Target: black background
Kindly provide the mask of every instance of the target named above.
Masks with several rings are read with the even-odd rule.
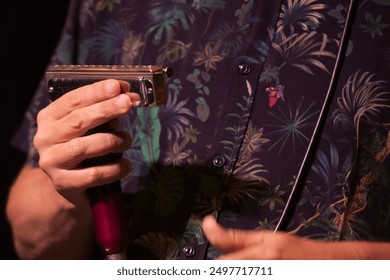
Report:
[[[8,194],[9,188],[25,160],[25,155],[11,146],[10,141],[22,119],[25,111],[42,76],[59,37],[70,0],[56,0],[54,1],[6,1],[7,5],[3,5],[0,14],[1,33],[0,50],[1,59],[0,64],[1,69],[0,74],[0,118],[1,122],[0,129],[1,148],[0,204],[0,259],[17,259],[12,243],[10,228],[5,216],[5,205]]]

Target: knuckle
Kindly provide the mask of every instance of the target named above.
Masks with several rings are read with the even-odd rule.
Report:
[[[46,108],[41,109],[37,114],[37,118],[36,116],[37,122],[38,123],[39,123],[43,120],[46,119]]]
[[[76,90],[69,94],[68,93],[68,98],[66,100],[69,108],[78,108],[82,102],[82,99],[80,91]]]
[[[38,164],[41,169],[46,172],[47,168],[45,167],[49,166],[49,161],[46,159],[48,158],[46,158],[41,155],[40,155],[39,159]]]
[[[49,171],[55,164],[54,165],[55,161],[54,158],[52,156],[46,156],[47,153],[40,153],[39,158],[38,164],[41,169],[46,173],[49,175],[50,172]],[[48,154],[50,155],[50,153]]]
[[[116,116],[118,113],[118,109],[112,104],[111,100],[109,101],[102,102],[97,105],[97,109],[95,113],[95,115],[98,119],[105,120],[109,120]]]
[[[119,132],[112,134],[114,133],[107,134],[106,140],[106,146],[111,148],[115,150],[116,151],[122,151],[126,150],[130,148],[132,143],[132,140],[129,134]]]
[[[41,125],[38,125],[35,133],[33,136],[32,142],[35,148],[39,148],[46,145],[48,143],[48,139],[50,139],[50,133],[47,132],[50,130],[46,129],[43,129]],[[41,118],[44,116],[40,115],[39,118]],[[38,122],[39,124],[39,121]]]
[[[105,141],[107,147],[109,147],[114,148],[119,146],[120,141],[118,136],[114,134],[110,133],[108,134],[106,134]]]
[[[75,130],[79,129],[83,127],[83,119],[81,115],[81,114],[76,111],[74,111],[69,117],[69,126],[70,128]]]
[[[36,149],[39,149],[43,144],[45,137],[42,137],[42,134],[40,134],[36,133],[33,138],[33,144]]]
[[[97,105],[97,109],[94,115],[97,119],[104,119],[113,114],[113,110],[111,106],[110,106],[108,102],[102,102]]]
[[[82,156],[85,154],[86,150],[84,143],[81,138],[75,138],[71,140],[70,140],[67,145],[67,153],[72,157],[77,157]]]
[[[89,185],[93,185],[95,181],[96,182],[99,182],[103,177],[101,173],[98,168],[88,168],[85,173],[84,180],[85,183]]]
[[[44,148],[42,147],[48,146],[50,143],[51,136],[50,133],[49,134],[47,130],[44,130],[38,129],[36,133],[33,137],[32,142],[34,147],[38,150],[40,150]]]

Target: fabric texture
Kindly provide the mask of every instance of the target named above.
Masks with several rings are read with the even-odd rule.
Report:
[[[129,218],[129,258],[186,259],[209,259],[218,256],[219,252],[209,245],[199,225],[204,215],[212,213],[223,226],[255,230],[274,230],[280,219],[304,159],[322,110],[335,66],[350,1],[292,0],[200,0],[196,1],[160,0],[71,1],[69,16],[51,64],[117,64],[170,66],[174,74],[167,82],[167,104],[157,108],[141,108],[133,110],[122,121],[122,127],[133,136],[133,147],[124,154],[133,162],[133,171],[121,181],[126,200],[126,211]],[[390,241],[390,40],[390,5],[388,1],[358,1],[346,49],[329,108],[325,109],[326,118],[313,145],[315,153],[307,159],[303,183],[298,185],[294,203],[289,206],[286,231],[310,238],[325,240],[369,240]],[[36,129],[35,117],[38,111],[49,102],[44,78],[14,140],[15,145],[29,152],[29,162],[36,166],[39,159],[31,141]]]

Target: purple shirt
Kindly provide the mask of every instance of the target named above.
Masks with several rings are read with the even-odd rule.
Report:
[[[213,259],[219,252],[209,245],[200,228],[202,217],[212,212],[224,226],[251,230],[281,229],[314,239],[329,240],[371,240],[390,241],[390,73],[390,5],[385,1],[360,1],[351,12],[353,21],[345,27],[348,37],[340,44],[349,10],[350,1],[223,0],[197,1],[122,0],[106,6],[92,1],[72,1],[62,38],[52,59],[52,64],[151,64],[171,67],[174,73],[167,83],[167,105],[157,108],[139,108],[129,113],[122,126],[133,136],[133,147],[123,155],[133,162],[133,170],[122,182],[129,222],[129,258],[180,258]],[[38,165],[38,156],[31,143],[36,127],[35,116],[48,102],[47,84],[43,81],[14,140],[16,145],[28,151],[31,164]],[[288,200],[297,177],[299,182],[289,204]],[[340,45],[347,50],[338,57]]]

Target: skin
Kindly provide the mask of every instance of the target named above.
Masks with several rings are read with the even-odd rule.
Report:
[[[37,119],[38,129],[34,139],[34,144],[40,155],[39,167],[24,166],[11,188],[6,208],[7,216],[13,231],[15,247],[20,259],[88,259],[93,249],[93,237],[92,222],[89,202],[85,192],[89,187],[112,182],[124,177],[131,169],[131,163],[123,158],[113,163],[86,168],[79,164],[85,159],[113,152],[123,152],[131,147],[131,138],[127,133],[119,131],[112,133],[100,133],[84,136],[88,130],[106,122],[112,122],[115,128],[115,120],[139,104],[138,94],[131,93],[129,84],[113,80],[106,80],[71,91],[50,104],[39,112]],[[267,231],[248,231],[222,228],[210,215],[203,220],[202,229],[212,245],[224,252],[220,259],[390,259],[390,244],[375,242],[322,242],[305,239],[281,232],[275,233]]]
[[[290,259],[309,260],[313,260],[317,259],[321,260],[356,259],[390,259],[390,243],[358,241],[328,242],[311,240],[280,232],[274,232],[266,230],[258,231],[253,231],[233,229],[226,229],[219,225],[212,216],[206,216],[203,221],[202,226],[203,232],[207,237],[211,244],[225,253],[217,259],[224,260],[237,260],[241,259],[248,260],[260,259],[271,260],[285,260]]]
[[[123,152],[131,147],[131,137],[125,132],[107,133],[100,133],[87,136],[83,136],[88,130],[106,122],[112,122],[139,104],[139,95],[129,92],[130,88],[128,83],[111,80],[107,80],[73,90],[64,95],[40,111],[37,118],[38,129],[34,139],[34,144],[40,155],[40,168],[34,168],[26,165],[21,171],[11,188],[6,208],[7,216],[13,231],[15,247],[18,254],[22,259],[79,259],[88,258],[92,248],[92,222],[88,198],[85,193],[86,189],[92,186],[113,182],[125,176],[131,169],[131,163],[123,158],[116,162],[102,166],[85,168],[79,165],[84,159],[106,154],[110,152]]]

